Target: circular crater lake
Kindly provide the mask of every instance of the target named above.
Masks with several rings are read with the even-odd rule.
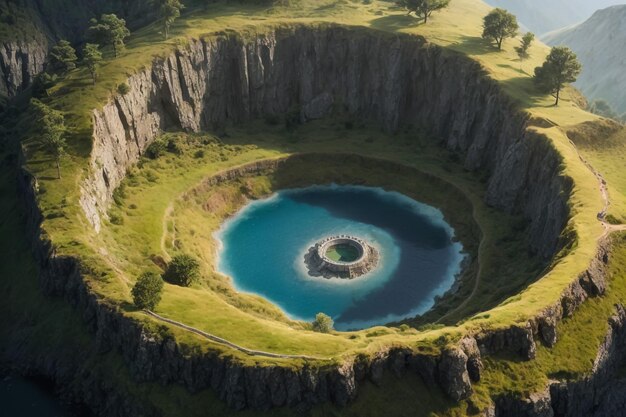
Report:
[[[219,272],[231,276],[236,290],[260,295],[277,305],[293,319],[312,321],[318,312],[323,312],[333,317],[337,330],[359,329],[379,325],[424,313],[432,307],[435,297],[444,293],[453,285],[456,275],[460,273],[464,256],[462,245],[454,240],[454,230],[446,223],[439,209],[417,202],[399,193],[371,187],[330,185],[280,191],[268,198],[252,202],[223,224],[216,236],[221,242],[218,264]],[[304,259],[311,246],[325,237],[337,235],[357,236],[378,250],[380,258],[377,267],[365,275],[352,279],[314,277],[308,274]],[[350,249],[338,247],[332,255],[341,258],[354,256]]]

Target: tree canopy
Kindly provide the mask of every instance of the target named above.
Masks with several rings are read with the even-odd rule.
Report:
[[[99,21],[91,19],[87,34],[88,41],[103,46],[111,45],[113,48],[114,56],[117,57],[119,49],[123,48],[125,39],[130,36],[130,32],[126,26],[126,20],[119,18],[114,14],[103,14]]]
[[[441,10],[449,6],[451,0],[398,0],[397,3],[398,5],[407,9],[409,14],[414,13],[426,23],[433,12]]]
[[[164,38],[168,39],[169,35],[170,27],[179,16],[180,18],[181,10],[185,7],[181,0],[155,0],[155,3],[159,9],[160,14],[163,26],[163,30]]]
[[[553,47],[551,51],[543,65],[535,69],[535,82],[541,91],[555,96],[555,107],[559,104],[561,90],[566,84],[575,82],[582,69],[582,67],[577,58],[576,54],[567,47]]]
[[[314,331],[322,333],[328,333],[333,330],[334,324],[333,319],[329,316],[321,312],[316,315],[314,322],[313,321],[312,326]]]
[[[162,278],[157,274],[153,272],[144,272],[138,279],[131,291],[134,303],[137,308],[152,310],[157,306],[161,299],[161,296],[164,284]]]
[[[194,283],[199,277],[199,265],[198,261],[189,255],[182,254],[174,257],[168,265],[167,269],[163,276],[163,279],[168,282],[177,285],[187,287]]]
[[[506,38],[512,38],[516,36],[519,26],[516,17],[512,14],[505,10],[500,8],[496,8],[483,18],[483,32],[482,37],[495,42],[499,50],[501,50],[503,42]]]
[[[49,63],[53,70],[65,73],[75,68],[76,68],[76,63],[78,59],[75,50],[67,40],[60,40],[51,50],[49,56]]]
[[[87,68],[90,73],[92,77],[93,83],[95,86],[97,79],[98,67],[103,58],[101,53],[97,44],[87,43],[84,47],[82,53],[83,53],[82,64]]]
[[[528,33],[524,34],[520,43],[520,46],[516,47],[516,51],[521,61],[526,60],[529,56],[528,51],[533,42],[535,38],[534,34],[530,32],[526,32]]]
[[[61,179],[60,164],[60,160],[65,151],[66,143],[64,136],[67,130],[64,121],[64,117],[62,113],[48,106],[37,99],[31,99],[31,105],[34,116],[34,120],[35,140],[45,152],[54,157],[57,170],[57,177]]]

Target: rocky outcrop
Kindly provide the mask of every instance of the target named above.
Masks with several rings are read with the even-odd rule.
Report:
[[[48,41],[45,36],[35,36],[35,39],[9,41],[0,43],[0,96],[5,96],[12,97],[19,93],[30,86],[35,76],[43,71],[48,51]]]
[[[568,218],[567,198],[572,184],[560,174],[561,159],[546,137],[527,130],[527,119],[501,91],[496,82],[488,78],[478,64],[468,58],[428,44],[421,38],[413,36],[398,36],[339,27],[299,27],[294,29],[276,29],[246,41],[235,35],[216,36],[201,40],[191,40],[188,46],[131,77],[129,94],[113,97],[104,108],[93,112],[94,138],[90,175],[83,185],[81,203],[90,222],[98,230],[114,190],[132,164],[136,162],[161,129],[172,128],[194,131],[221,126],[226,120],[241,121],[266,115],[281,115],[294,108],[302,108],[304,118],[322,115],[333,102],[357,118],[377,121],[390,133],[407,124],[426,127],[450,149],[465,155],[465,166],[471,170],[483,169],[491,172],[486,199],[489,204],[509,212],[521,214],[530,220],[531,248],[548,259],[558,247],[560,234]]]
[[[619,379],[615,380],[617,370],[626,357],[626,312],[622,305],[617,305],[615,313],[609,320],[609,329],[599,349],[591,370],[588,376],[578,380],[553,382],[542,392],[532,394],[524,398],[504,396],[495,399],[494,407],[486,414],[497,417],[614,417],[626,415],[624,395],[624,381]]]

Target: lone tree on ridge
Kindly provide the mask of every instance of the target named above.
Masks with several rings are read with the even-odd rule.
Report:
[[[114,55],[116,58],[119,50],[123,48],[125,39],[130,36],[130,32],[126,26],[126,20],[119,18],[114,14],[103,14],[98,22],[95,18],[90,20],[90,26],[87,31],[87,38],[89,42],[98,44],[102,46],[112,45],[113,49]]]
[[[167,40],[169,36],[170,28],[171,26],[178,17],[180,17],[181,11],[185,7],[181,0],[155,0],[155,5],[159,7],[159,11],[162,21],[164,38]]]
[[[516,17],[512,14],[505,10],[500,8],[496,8],[483,18],[483,30],[482,37],[495,42],[499,50],[501,50],[503,42],[506,38],[512,38],[516,36],[519,26]]]
[[[151,310],[155,309],[161,299],[161,296],[164,284],[162,278],[157,274],[153,272],[144,272],[138,279],[131,291],[134,303],[137,308]]]
[[[103,58],[101,53],[97,44],[87,43],[83,49],[83,57],[82,61],[83,65],[87,68],[91,75],[94,86],[97,80],[98,70],[99,65]]]
[[[399,6],[404,8],[408,10],[408,14],[415,13],[417,17],[422,18],[424,23],[428,23],[428,18],[431,16],[433,12],[441,10],[449,6],[451,0],[400,0],[396,2]]]
[[[577,58],[576,54],[567,47],[553,47],[551,51],[543,65],[535,69],[535,75],[534,79],[536,84],[542,92],[551,94],[556,98],[555,107],[559,104],[561,90],[566,84],[575,82],[582,69],[582,67]]]
[[[45,152],[54,157],[57,171],[57,178],[61,179],[60,160],[65,153],[66,143],[64,136],[67,129],[64,122],[64,117],[62,113],[48,106],[37,99],[32,99],[31,104],[34,115],[35,140]]]
[[[523,60],[528,59],[529,55],[528,51],[534,40],[536,36],[531,32],[527,32],[522,38],[519,46],[515,48],[519,58],[520,58],[520,61],[525,61]]]
[[[71,70],[76,68],[76,64],[77,58],[75,50],[67,40],[60,40],[50,51],[49,61],[51,68],[64,74]]]
[[[314,322],[312,323],[312,327],[314,331],[322,333],[328,333],[333,330],[334,324],[333,319],[329,316],[321,312],[316,315]]]

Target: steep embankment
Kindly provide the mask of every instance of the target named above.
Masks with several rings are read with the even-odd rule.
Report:
[[[589,99],[605,99],[620,114],[626,112],[626,72],[624,68],[626,64],[626,12],[626,5],[620,5],[598,11],[584,23],[549,34],[544,38],[545,42],[551,45],[564,45],[570,47],[578,56],[583,66],[583,71],[576,84]]]
[[[51,2],[40,0],[17,0],[0,4],[0,73],[0,96],[12,97],[30,86],[36,75],[44,70],[49,49],[58,39],[66,39],[76,43],[82,41],[90,18],[98,16],[103,13],[115,13],[126,19],[130,27],[134,28],[147,23],[154,17],[153,8],[148,0],[125,2],[113,0],[66,0]]]

